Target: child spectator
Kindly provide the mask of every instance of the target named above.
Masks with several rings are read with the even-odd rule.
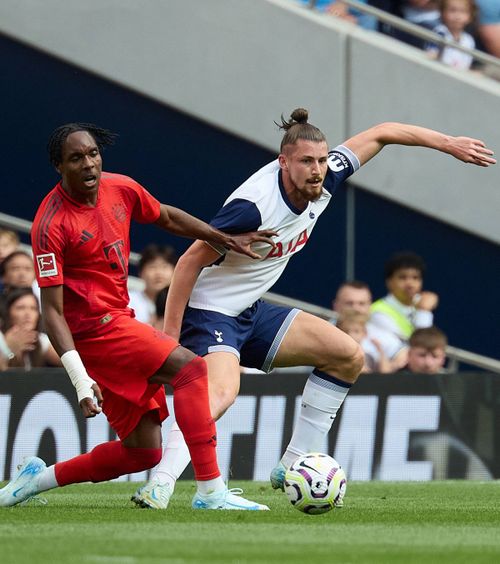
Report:
[[[371,307],[371,315],[370,322],[379,327],[394,334],[404,343],[408,341],[415,329],[433,326],[433,311],[438,305],[438,296],[434,292],[422,291],[425,264],[422,258],[414,253],[404,252],[393,255],[384,265],[384,271],[386,286],[389,292],[387,296],[376,301]]]
[[[471,49],[475,48],[475,41],[472,35],[465,31],[465,28],[475,20],[476,12],[476,6],[474,0],[440,0],[440,5],[441,23],[432,30],[447,40],[451,40],[462,46]],[[431,57],[438,60],[447,65],[460,70],[466,70],[470,68],[473,62],[473,57],[469,54],[458,49],[451,47],[432,43],[427,45],[426,50]]]
[[[442,373],[446,358],[446,348],[448,343],[446,335],[440,330],[434,326],[428,328],[418,329],[411,336],[409,342],[410,347],[408,355],[408,363],[406,370],[414,373],[433,374]]]
[[[388,373],[392,371],[391,363],[385,354],[383,348],[376,338],[368,338],[367,324],[369,319],[369,315],[352,310],[347,310],[338,317],[336,325],[339,329],[345,332],[361,345],[365,354],[365,363],[362,372],[371,372]]]
[[[142,291],[135,290],[130,292],[130,300],[129,307],[133,309],[138,320],[144,323],[151,324],[155,314],[155,301],[158,293],[164,288],[169,286],[171,281],[177,258],[173,247],[151,244],[146,247],[141,254],[141,258],[139,262],[139,277],[143,280],[145,285]]]
[[[39,367],[49,365],[61,365],[59,358],[49,341],[48,336],[40,331],[41,318],[38,300],[30,288],[14,288],[5,297],[3,317],[3,327],[5,340],[12,353],[9,357],[8,368],[20,367],[29,370],[33,367]]]

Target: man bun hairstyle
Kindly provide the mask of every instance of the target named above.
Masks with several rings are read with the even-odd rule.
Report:
[[[93,138],[98,146],[100,153],[105,146],[113,145],[118,135],[107,129],[102,128],[90,123],[73,122],[63,125],[55,129],[50,136],[47,145],[47,150],[49,154],[49,159],[51,164],[56,167],[62,162],[62,146],[69,135],[75,132],[82,131],[88,132]]]
[[[280,150],[283,151],[284,146],[296,144],[298,140],[302,140],[316,142],[326,142],[326,138],[320,129],[308,122],[308,110],[301,108],[297,108],[291,113],[290,120],[285,120],[283,113],[281,116],[281,123],[275,122],[276,125],[281,129],[285,131],[285,133],[281,142]]]

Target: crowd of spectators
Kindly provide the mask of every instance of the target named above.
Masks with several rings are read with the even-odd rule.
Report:
[[[332,303],[333,314],[332,323],[355,339],[361,346],[365,354],[364,372],[392,373],[400,370],[414,372],[432,374],[442,372],[446,357],[447,338],[444,333],[433,325],[434,319],[433,313],[438,304],[438,297],[436,293],[423,290],[423,279],[426,265],[421,257],[411,252],[402,252],[394,255],[388,259],[384,266],[385,282],[388,294],[372,303],[372,295],[368,285],[359,281],[346,282],[340,286]]]
[[[423,289],[425,266],[423,259],[414,253],[404,252],[391,256],[384,265],[387,294],[374,302],[369,284],[359,281],[345,281],[338,289],[332,303],[332,323],[355,339],[365,351],[364,373],[390,373],[405,371],[432,374],[442,372],[446,361],[447,338],[445,334],[433,325],[433,312],[439,303],[437,294]],[[40,305],[33,260],[30,254],[21,248],[18,235],[13,231],[0,228],[0,370],[11,368],[29,370],[33,367],[60,366],[60,361],[41,325]],[[143,284],[142,290],[130,290],[130,305],[137,318],[161,331],[167,294],[177,259],[173,247],[151,244],[142,251],[137,272]]]
[[[500,57],[500,2],[496,0],[358,0],[359,2],[382,10],[413,24],[434,32],[444,38],[454,42],[458,45],[472,49],[476,48],[493,56]],[[471,55],[459,49],[430,42],[390,24],[379,21],[374,17],[353,8],[340,0],[299,0],[302,4],[312,7],[321,12],[358,25],[366,29],[378,31],[426,51],[430,57],[459,70],[478,69],[497,77],[499,72],[490,66],[475,63]]]

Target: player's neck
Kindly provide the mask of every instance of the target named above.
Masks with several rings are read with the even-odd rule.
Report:
[[[91,207],[95,207],[97,203],[98,195],[98,187],[95,188],[86,192],[74,190],[69,187],[65,185],[64,181],[61,181],[61,186],[63,190],[67,193],[70,198],[79,203]]]

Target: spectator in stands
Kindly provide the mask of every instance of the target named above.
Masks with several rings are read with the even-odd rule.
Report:
[[[41,331],[41,318],[38,300],[30,288],[13,288],[5,297],[3,316],[3,324],[5,339],[12,353],[8,363],[9,368],[19,367],[29,370],[33,367],[39,367],[49,365],[61,365],[60,359],[50,343],[47,335]]]
[[[362,347],[365,354],[365,361],[362,372],[371,372],[388,373],[393,371],[391,363],[385,354],[381,345],[377,339],[369,338],[367,327],[370,315],[353,310],[346,310],[338,317],[336,325],[338,328],[353,338]]]
[[[373,357],[375,364],[382,364],[379,353],[379,346],[383,353],[385,358],[389,359],[391,366],[391,371],[398,370],[407,363],[407,346],[400,339],[389,332],[375,325],[369,320],[366,322],[367,338],[361,344],[365,355],[369,355]],[[369,317],[372,300],[372,294],[369,287],[365,282],[357,281],[349,281],[342,284],[338,289],[335,298],[332,303],[332,308],[337,316],[343,315],[346,311],[353,311]]]
[[[471,49],[475,49],[475,42],[474,37],[465,30],[475,19],[476,13],[476,6],[474,0],[440,0],[439,4],[441,17],[441,23],[433,29],[434,32],[446,39],[451,40],[464,47]],[[434,43],[430,43],[425,47],[430,57],[438,60],[447,65],[460,70],[466,70],[470,68],[473,62],[473,57],[467,53],[455,48]]]
[[[418,328],[430,327],[433,323],[433,311],[438,305],[438,295],[428,291],[422,291],[423,277],[425,270],[425,264],[422,258],[414,253],[408,252],[403,252],[394,255],[387,261],[384,267],[385,280],[388,291],[388,295],[374,302],[371,308],[371,322],[378,327],[390,332],[400,339],[402,343],[407,343],[414,330]]]
[[[396,16],[404,19],[410,23],[432,30],[440,23],[440,14],[438,9],[437,0],[374,0],[376,7],[389,12]],[[380,30],[404,42],[419,48],[425,48],[426,41],[410,33],[401,30],[386,24],[381,24]]]
[[[18,235],[14,230],[5,229],[0,227],[0,263],[2,263],[6,257],[17,250],[19,246],[20,240]]]
[[[24,251],[20,250],[16,250],[7,256],[0,265],[0,275],[4,287],[4,291],[8,291],[13,288],[31,288],[35,280],[35,271],[32,257]]]
[[[370,15],[349,6],[340,0],[315,0],[313,7],[318,11],[329,14],[348,22],[356,24],[366,29],[371,30],[377,29],[377,22],[376,18]],[[369,0],[358,0],[359,3],[371,5],[373,1]],[[310,0],[301,0],[302,4],[312,7]]]
[[[500,58],[500,4],[499,0],[475,0],[479,10],[478,27],[478,35],[486,51],[492,55]]]
[[[146,247],[141,254],[138,270],[139,272],[139,277],[143,280],[145,285],[142,291],[135,290],[129,293],[130,297],[129,307],[134,309],[136,318],[141,322],[151,324],[155,313],[155,301],[158,294],[162,288],[169,287],[177,259],[174,247],[151,244]]]
[[[408,363],[405,369],[413,373],[432,374],[442,373],[446,359],[446,348],[448,344],[447,337],[443,332],[434,326],[426,328],[418,329],[410,336],[409,345]]]

